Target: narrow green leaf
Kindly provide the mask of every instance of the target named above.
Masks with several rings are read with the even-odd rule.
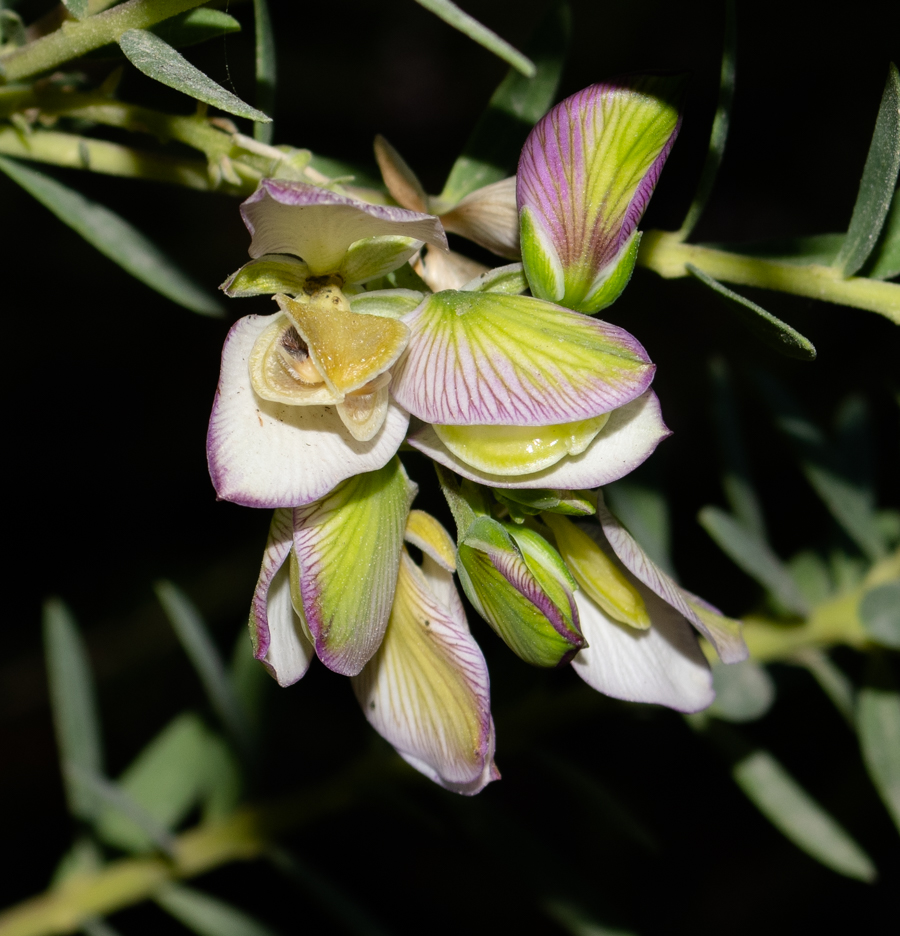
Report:
[[[713,506],[706,506],[700,512],[698,518],[699,522],[723,551],[742,569],[759,583],[783,608],[800,616],[805,616],[809,609],[806,601],[796,585],[788,570],[766,542],[757,534],[743,526],[727,513]]]
[[[86,649],[71,613],[59,599],[49,599],[44,606],[43,627],[50,700],[69,808],[77,817],[88,818],[93,814],[95,802],[91,792],[73,778],[70,767],[91,775],[101,775],[103,768],[102,741],[93,681]]]
[[[274,109],[275,92],[277,73],[274,34],[266,0],[253,0],[254,6],[256,93],[256,102],[261,110],[266,113],[272,113]],[[273,124],[258,122],[254,126],[254,139],[270,145],[273,135]]]
[[[724,40],[720,76],[720,84],[717,108],[713,121],[707,153],[694,197],[678,235],[683,241],[688,238],[702,215],[712,191],[724,153],[728,134],[735,87],[737,41],[736,0],[726,0]]]
[[[896,66],[891,63],[870,147],[863,172],[859,192],[845,241],[833,265],[847,278],[861,269],[876,246],[893,197],[900,168],[900,75]]]
[[[241,910],[222,900],[180,884],[169,884],[154,893],[155,902],[189,929],[200,936],[274,936],[274,931]]]
[[[727,301],[730,308],[737,313],[744,324],[767,344],[787,356],[804,360],[813,360],[816,356],[816,349],[810,341],[790,326],[755,303],[725,286],[689,262],[685,268],[696,278]]]
[[[633,931],[614,928],[598,923],[594,918],[579,907],[567,901],[559,900],[545,900],[542,904],[542,910],[567,933],[571,936],[637,936]]]
[[[11,160],[0,157],[0,169],[99,251],[134,277],[179,305],[200,314],[218,316],[222,314],[220,305],[202,288],[178,270],[170,259],[144,235],[117,214],[53,179]]]
[[[796,652],[793,657],[795,661],[806,667],[847,723],[855,730],[856,710],[855,691],[853,685],[845,675],[828,657],[823,651],[817,648],[807,647]]]
[[[112,927],[106,920],[99,918],[89,918],[82,923],[81,930],[86,936],[120,936],[119,931]]]
[[[755,750],[737,763],[733,769],[734,779],[748,797],[767,818],[794,844],[820,863],[843,875],[869,883],[876,879],[877,871],[870,858],[848,833],[801,787],[771,754],[763,750]]]
[[[66,9],[75,19],[80,20],[84,19],[88,14],[89,0],[62,0]]]
[[[895,649],[900,649],[900,581],[895,580],[883,584],[867,591],[860,602],[859,611],[860,620],[869,637],[881,645]]]
[[[870,776],[896,826],[900,831],[900,694],[891,675],[887,659],[878,656],[871,660],[866,684],[860,691],[858,700],[857,727],[864,761]]]
[[[224,726],[244,754],[249,753],[252,743],[246,716],[219,654],[198,611],[185,595],[171,582],[163,581],[156,584],[155,591],[184,649],[198,673],[211,705]]]
[[[603,493],[611,510],[640,544],[651,560],[671,576],[675,576],[671,555],[671,528],[668,504],[664,495],[657,489],[645,486],[629,480],[621,480],[605,487]]]
[[[93,874],[100,870],[104,862],[104,857],[101,847],[92,837],[82,834],[75,841],[71,847],[62,857],[53,873],[50,884],[51,888],[60,886],[69,879],[81,875]]]
[[[710,363],[713,414],[717,440],[723,464],[723,489],[734,516],[743,526],[765,540],[766,530],[761,504],[754,488],[740,432],[740,421],[726,362],[719,358]]]
[[[813,607],[827,600],[834,592],[834,588],[829,570],[828,563],[816,553],[810,550],[806,550],[791,557],[787,564],[790,572],[798,587],[810,606]]]
[[[272,120],[267,115],[247,104],[230,92],[223,88],[194,66],[172,47],[153,33],[142,29],[131,29],[122,34],[118,41],[121,50],[137,69],[149,77],[202,102],[209,104],[231,114],[266,123]]]
[[[267,857],[280,872],[301,886],[313,900],[335,919],[340,922],[345,930],[358,936],[389,936],[389,934],[352,895],[339,887],[312,866],[303,861],[297,856],[278,846],[269,849]]]
[[[767,713],[775,699],[775,686],[766,669],[755,661],[748,659],[739,663],[727,665],[717,663],[713,667],[713,680],[716,696],[712,705],[706,710],[706,714],[731,722],[739,723],[757,720]]]
[[[152,33],[171,46],[178,48],[197,44],[232,33],[240,32],[241,28],[240,22],[223,11],[203,7],[187,11],[166,20],[152,28]]]
[[[415,0],[423,7],[436,15],[445,22],[503,60],[528,78],[534,77],[536,69],[534,63],[495,33],[468,14],[463,11],[450,0]]]
[[[758,383],[776,417],[778,428],[790,441],[799,459],[805,476],[834,518],[865,555],[872,560],[881,559],[886,553],[886,545],[873,507],[874,499],[872,492],[854,483],[841,473],[838,456],[817,427],[810,422],[796,400],[770,375],[758,374]]]
[[[558,2],[553,5],[538,26],[528,50],[536,65],[535,77],[526,78],[513,69],[507,75],[494,92],[486,110],[477,123],[459,158],[454,163],[440,198],[447,206],[455,205],[470,192],[514,174],[522,146],[531,128],[550,107],[555,97],[561,74],[571,29],[568,7]]]
[[[869,277],[880,280],[889,279],[900,275],[900,187],[894,193],[889,213],[882,229],[881,235],[875,249],[870,257],[864,272]]]

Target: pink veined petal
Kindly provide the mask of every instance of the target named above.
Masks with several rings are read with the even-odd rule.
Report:
[[[495,742],[493,722],[490,713],[489,680],[486,663],[467,626],[458,598],[449,608],[436,598],[420,571],[404,551],[402,558],[394,609],[382,646],[364,670],[352,680],[355,692],[370,724],[415,768],[446,789],[472,796],[499,775],[493,763]]]
[[[425,422],[452,425],[548,425],[588,419],[625,405],[649,388],[655,369],[641,344],[624,329],[531,297],[484,292],[446,291],[432,295],[404,319],[411,332],[406,352],[393,369],[392,394],[399,404]]]
[[[465,478],[495,487],[515,489],[544,488],[571,490],[595,488],[621,478],[639,466],[670,433],[662,420],[658,399],[652,389],[625,406],[613,410],[605,427],[581,455],[566,457],[549,468],[532,474],[509,477],[488,474],[465,464],[445,447],[431,426],[425,425],[410,435],[407,441],[413,447]]]
[[[730,628],[724,623],[728,620],[723,618],[721,627],[711,616],[705,621],[690,604],[699,600],[676,584],[673,579],[653,562],[636,541],[606,507],[602,492],[598,492],[597,519],[610,546],[626,568],[641,582],[686,618],[713,646],[724,663],[737,663],[747,658],[748,650],[736,625]],[[718,611],[700,599],[699,603],[715,617],[722,617]]]
[[[254,343],[272,319],[253,315],[241,319],[231,328],[223,349],[220,378],[209,426],[207,451],[210,474],[219,499],[253,507],[289,507],[310,503],[325,495],[341,481],[356,474],[381,468],[391,459],[405,436],[409,417],[399,406],[390,403],[384,425],[370,441],[356,441],[345,427],[334,408],[325,406],[293,406],[261,400],[252,389],[248,362]]]
[[[255,657],[262,662],[282,687],[296,683],[306,672],[315,654],[303,631],[302,625],[291,601],[288,559],[292,545],[293,533],[292,511],[280,508],[274,512],[260,573],[252,604],[249,622]]]
[[[447,249],[447,241],[440,222],[436,217],[395,207],[371,204],[304,183],[264,179],[254,193],[241,205],[241,213],[252,236],[250,256],[256,258],[268,253],[297,255],[307,263],[314,276],[336,271],[351,244],[364,238],[382,235],[397,235],[410,237]]]
[[[660,704],[684,712],[694,712],[706,708],[715,698],[711,672],[690,626],[680,614],[645,587],[639,586],[652,620],[648,630],[636,630],[613,620],[582,592],[576,594],[582,628],[589,645],[576,656],[571,664],[579,676],[593,688],[607,695],[628,701]]]

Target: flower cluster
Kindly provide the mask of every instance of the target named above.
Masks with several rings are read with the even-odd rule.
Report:
[[[727,663],[744,658],[739,625],[684,590],[656,566],[605,506],[600,488],[638,467],[668,434],[652,385],[654,366],[637,338],[591,315],[614,301],[630,279],[639,243],[638,223],[680,126],[672,79],[639,76],[590,87],[550,110],[527,138],[516,178],[489,186],[454,205],[437,205],[386,140],[375,150],[396,208],[294,181],[264,180],[240,210],[251,234],[250,261],[223,284],[228,296],[272,295],[279,311],[238,320],[226,340],[208,439],[209,470],[219,498],[275,511],[249,619],[255,653],[283,687],[300,679],[314,657],[350,679],[367,719],[409,763],[449,790],[475,794],[496,776],[488,674],[453,581],[454,572],[474,608],[518,656],[537,666],[571,665],[588,684],[611,696],[695,711],[712,702],[711,674],[694,632],[702,633]],[[456,542],[433,516],[411,507],[417,491],[397,453],[404,442],[433,460],[457,525]],[[444,226],[510,259],[520,251],[522,262],[487,270],[448,253]],[[407,544],[421,552],[421,565],[412,560]]]

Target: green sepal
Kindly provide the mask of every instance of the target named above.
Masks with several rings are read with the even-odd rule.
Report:
[[[555,557],[546,552],[553,548],[527,528],[506,528],[491,517],[478,517],[471,525],[459,544],[457,569],[464,591],[478,612],[504,641],[520,658],[535,666],[554,667],[569,662],[576,652],[586,644],[578,626],[571,577],[557,553]]]
[[[268,254],[258,259],[250,261],[229,277],[219,288],[229,297],[236,298],[279,293],[295,296],[301,293],[310,274],[308,266],[302,261],[288,255]]]
[[[566,292],[564,273],[558,253],[549,235],[528,207],[523,207],[520,211],[520,242],[524,268],[527,272],[528,280],[533,297],[560,304]]]
[[[596,512],[594,504],[585,496],[586,492],[543,489],[491,489],[495,499],[509,509],[511,518],[514,512],[534,517],[544,511],[571,516],[590,516]]]
[[[490,516],[490,504],[485,492],[488,490],[468,480],[461,479],[443,466],[435,463],[435,467],[441,488],[453,516],[457,529],[457,544],[460,544],[477,517]]]
[[[568,288],[561,304],[574,310],[589,314],[598,312],[612,304],[624,290],[630,281],[637,260],[642,232],[635,230],[621,249],[618,256],[607,269],[604,277],[598,284],[593,285],[588,295],[582,299],[570,298]]]

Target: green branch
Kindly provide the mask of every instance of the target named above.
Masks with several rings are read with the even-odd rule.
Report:
[[[0,72],[7,81],[17,81],[48,71],[105,45],[117,42],[123,33],[131,29],[146,29],[175,15],[201,5],[207,0],[130,0],[125,3],[80,21],[65,20],[57,30],[0,57]]]
[[[689,263],[717,280],[775,290],[876,312],[900,325],[900,285],[861,277],[844,278],[835,269],[817,264],[800,265],[758,258],[701,246],[682,243],[675,232],[649,231],[643,235],[637,263],[667,278],[690,276]]]

